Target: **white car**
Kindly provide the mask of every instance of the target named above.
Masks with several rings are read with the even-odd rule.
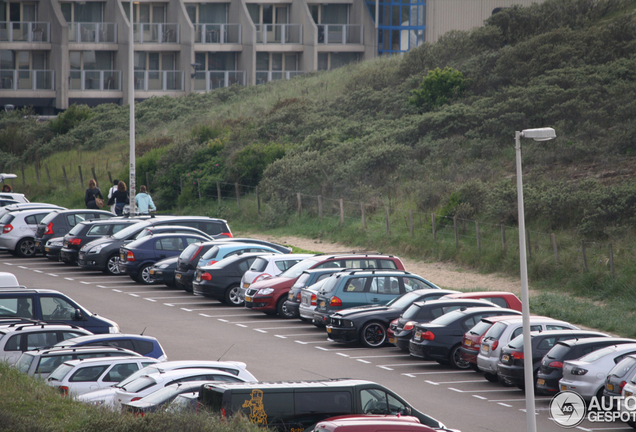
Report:
[[[89,403],[106,406],[115,409],[120,408],[122,403],[126,403],[141,398],[169,385],[181,382],[204,381],[246,382],[247,381],[233,374],[210,368],[186,368],[163,372],[148,374],[144,373],[140,375],[136,374],[136,378],[131,377],[111,387],[86,393],[78,396],[78,400]]]
[[[277,276],[284,272],[306,258],[314,256],[314,254],[285,254],[283,255],[273,254],[271,255],[264,255],[257,258],[247,272],[245,272],[241,280],[240,286],[239,297],[244,300],[246,289],[252,284],[260,280]]]
[[[44,217],[50,213],[51,209],[32,209],[5,213],[0,219],[0,249],[6,249],[11,253],[21,257],[32,257],[36,253],[34,237],[38,225]]]
[[[632,376],[625,384],[622,389],[621,394],[621,400],[614,403],[615,407],[620,402],[620,410],[622,414],[621,418],[631,418],[626,423],[633,428],[636,429],[636,423],[632,420],[636,418],[636,403],[634,403],[636,399],[636,376]],[[627,403],[626,398],[630,399]]]
[[[46,347],[52,346],[59,342],[72,338],[87,335],[93,335],[90,331],[75,326],[59,324],[50,324],[18,323],[0,327],[0,359],[12,364],[17,362],[23,352]]]
[[[613,367],[625,357],[630,354],[636,354],[636,343],[628,343],[626,344],[614,345],[606,347],[590,353],[576,360],[571,360],[563,362],[563,376],[559,382],[560,391],[570,391],[578,393],[584,400],[589,401],[595,396],[600,398],[603,394],[606,377]]]
[[[0,288],[14,287],[18,287],[20,286],[18,281],[14,274],[6,272],[0,272]]]
[[[151,357],[133,356],[125,356],[123,357],[105,357],[85,359],[69,360],[57,367],[46,379],[46,384],[59,389],[62,394],[75,396],[88,392],[111,386],[120,382],[139,370],[160,361]]]
[[[317,305],[317,295],[324,283],[331,275],[329,274],[322,279],[312,285],[302,289],[301,294],[301,302],[299,306],[299,316],[301,320],[309,322],[313,322],[313,315]]]
[[[480,350],[477,357],[477,365],[488,381],[494,382],[498,382],[497,370],[502,348],[523,332],[521,316],[499,321],[495,323],[487,330],[482,339]],[[537,316],[530,316],[530,330],[539,332],[549,330],[566,330],[568,329],[577,330],[580,328],[567,322],[553,319],[549,317]]]

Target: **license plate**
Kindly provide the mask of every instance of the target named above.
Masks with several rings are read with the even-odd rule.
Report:
[[[293,294],[291,291],[288,295],[288,300],[293,300],[294,295]]]
[[[489,346],[487,345],[482,345],[482,349],[483,351],[488,352],[489,350]]]
[[[394,337],[390,337],[389,339],[389,343],[394,344],[396,343],[396,338]]]
[[[465,343],[466,346],[472,346],[472,341],[470,340],[466,340]]]
[[[120,254],[120,259],[121,261],[125,261],[125,257],[124,254]]]
[[[244,283],[243,286],[245,288],[247,288],[251,285],[248,283]]]
[[[505,362],[509,361],[509,355],[505,354],[502,357],[502,361]]]
[[[196,281],[200,281],[201,279],[201,275],[199,274],[197,274],[196,279]]]
[[[609,391],[613,391],[613,385],[611,384],[606,384],[606,389]]]
[[[325,307],[325,301],[321,301],[320,303],[320,307]]]
[[[149,272],[149,274],[153,275],[155,274],[155,270],[154,269],[150,269]]]
[[[175,275],[176,280],[177,279],[181,279],[181,274],[177,273]]]
[[[561,387],[561,391],[567,391],[567,386],[563,385],[559,386]]]
[[[245,299],[246,302],[252,302],[253,298],[249,296],[246,296]]]
[[[331,333],[332,331],[333,330],[329,327],[327,327],[327,333]]]
[[[415,338],[419,339],[421,337],[422,333],[419,329],[417,332],[416,330],[415,337]]]
[[[40,241],[36,241],[35,244],[36,247],[39,247],[40,245]]]
[[[543,379],[537,379],[537,384],[540,385],[545,385],[545,380]]]
[[[628,391],[625,391],[624,394],[625,397],[629,397],[633,396],[633,393]]]
[[[48,252],[49,252],[49,248],[47,247],[45,247],[45,251]]]
[[[68,248],[69,244],[68,242],[64,242],[64,247]]]

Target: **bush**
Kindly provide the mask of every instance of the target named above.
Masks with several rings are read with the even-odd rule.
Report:
[[[72,104],[71,106],[62,113],[58,114],[57,118],[50,120],[49,125],[52,131],[57,135],[64,135],[80,123],[90,118],[92,115],[91,109],[85,105]]]
[[[462,73],[446,66],[443,70],[436,68],[428,73],[423,79],[419,89],[413,90],[413,95],[409,100],[410,104],[414,105],[421,110],[429,110],[443,105],[462,96],[466,88],[466,82]]]

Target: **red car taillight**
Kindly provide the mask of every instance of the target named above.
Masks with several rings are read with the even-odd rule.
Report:
[[[329,305],[331,306],[338,307],[342,306],[342,300],[335,296],[331,298],[330,301]]]
[[[80,245],[81,241],[81,239],[79,238],[72,238],[74,239],[70,239],[69,242],[70,245]]]
[[[206,272],[202,273],[201,276],[200,276],[202,280],[210,281],[212,278],[212,277],[209,273]]]
[[[190,261],[192,261],[196,258],[203,248],[203,246],[199,246],[199,247],[195,254],[191,257]]]
[[[433,340],[435,339],[435,335],[431,331],[427,331],[422,334],[422,339],[427,340]]]
[[[563,363],[559,361],[554,361],[549,363],[548,367],[554,368],[558,368],[562,369],[563,367]]]
[[[524,354],[523,352],[513,351],[511,354],[512,357],[518,360],[524,359]]]
[[[312,306],[316,306],[317,304],[317,296],[314,294],[312,294],[311,298],[310,303]]]
[[[53,224],[51,221],[47,226],[46,233],[45,231],[44,235],[52,235],[53,233]]]
[[[14,227],[10,224],[5,224],[3,228],[2,233],[5,234],[9,233],[13,228]]]
[[[494,341],[494,342],[491,347],[491,350],[493,350],[497,349],[498,345],[498,340]]]
[[[69,388],[66,386],[61,386],[59,387],[58,388],[60,392],[61,392],[62,396],[67,396],[69,391]]]
[[[403,328],[404,331],[411,330],[413,329],[416,322],[412,321],[410,321],[406,323]]]
[[[296,296],[296,301],[299,302],[301,301],[301,292],[298,292]]]
[[[127,251],[126,257],[126,261],[133,262],[135,261],[135,259],[134,255],[132,251]]]
[[[622,381],[619,385],[619,389],[622,394],[623,387],[626,385],[626,381]]]
[[[232,233],[221,233],[218,235],[229,237],[227,238],[231,238],[233,237]]]
[[[131,402],[133,402],[141,399],[141,397],[135,397],[131,399]]]

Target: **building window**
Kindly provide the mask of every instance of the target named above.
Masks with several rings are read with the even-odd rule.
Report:
[[[113,52],[103,51],[70,51],[69,55],[70,63],[70,70],[114,70],[114,57]]]
[[[133,3],[133,22],[138,23],[166,23],[166,8],[165,3]],[[121,2],[128,20],[130,18],[130,2]]]
[[[188,3],[186,6],[186,10],[190,19],[193,24],[199,23],[204,24],[223,24],[228,23],[228,17],[229,3]]]
[[[0,69],[5,70],[47,70],[47,53],[43,51],[24,51],[4,50],[0,50]]]
[[[8,2],[0,1],[0,21],[19,22],[33,22],[37,21],[37,4],[30,2]]]
[[[425,30],[425,13],[426,5],[425,0],[411,0],[409,4],[398,0],[380,0],[379,5],[380,6],[379,13],[378,50],[380,54],[390,54],[404,52],[408,51],[420,45],[424,42]],[[366,1],[371,15],[375,20],[375,2]]]
[[[359,61],[359,53],[339,52],[331,52],[329,53],[318,53],[318,70],[332,70],[350,63]]]
[[[273,5],[248,3],[247,6],[248,11],[254,24],[285,24],[289,23],[289,7],[286,5],[278,5],[280,4]]]
[[[237,57],[235,52],[207,52],[205,53],[195,53],[195,63],[199,65],[195,68],[200,71],[235,71],[237,66]]]
[[[312,17],[316,24],[349,24],[349,11],[350,5],[344,4],[324,4],[322,5],[314,4],[309,5]]]
[[[173,71],[176,67],[176,63],[177,53],[173,52],[152,52],[136,51],[134,54],[134,69],[140,71],[148,70],[149,71]]]
[[[63,15],[68,24],[76,22],[81,23],[99,23],[103,22],[103,9],[104,3],[100,2],[67,2],[61,3],[61,7]]]
[[[257,52],[256,61],[256,71],[298,71],[298,54],[294,53],[279,53]]]

